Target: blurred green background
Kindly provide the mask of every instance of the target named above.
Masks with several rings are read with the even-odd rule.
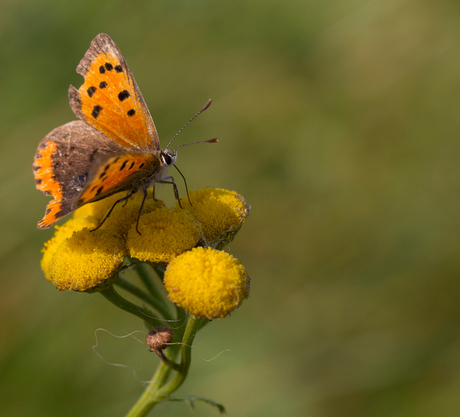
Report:
[[[1,193],[0,414],[7,416],[122,416],[137,399],[159,360],[133,338],[120,339],[97,331],[99,357],[92,349],[98,327],[120,336],[144,328],[138,319],[119,311],[98,295],[59,292],[44,278],[39,266],[41,246],[53,233],[35,229],[49,199],[35,189],[31,166],[38,142],[52,129],[74,119],[67,100],[68,84],[80,86],[83,78],[74,71],[93,38],[100,32],[108,33],[122,50],[148,104],[163,144],[211,97],[214,104],[177,138],[177,144],[218,137],[221,143],[181,148],[178,163],[191,189],[201,189],[206,185],[236,190],[252,205],[252,214],[228,250],[246,265],[252,279],[251,296],[231,317],[211,323],[197,338],[191,372],[179,395],[203,395],[226,405],[229,416],[456,416],[460,414],[460,161],[460,11],[458,1],[391,0],[215,1],[161,0],[153,1],[3,1],[0,5],[0,187]],[[185,404],[169,403],[158,406],[156,416],[192,415]],[[216,410],[199,403],[195,416],[217,416]],[[165,186],[158,195],[172,202],[172,191]],[[130,370],[110,363],[133,366],[137,376]]]

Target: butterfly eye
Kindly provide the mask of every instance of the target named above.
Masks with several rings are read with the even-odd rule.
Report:
[[[174,163],[173,159],[170,154],[166,152],[162,152],[161,155],[164,164],[165,163],[166,165],[170,165]]]

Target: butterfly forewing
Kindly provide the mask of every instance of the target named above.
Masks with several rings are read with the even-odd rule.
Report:
[[[106,34],[100,34],[92,41],[89,49],[77,68],[77,72],[85,77],[84,83],[78,90],[71,86],[69,90],[70,105],[77,116],[108,136],[126,149],[146,151],[160,149],[158,135],[148,109],[135,80],[122,54],[114,42]]]
[[[100,163],[90,174],[85,188],[75,203],[73,208],[75,209],[85,204],[102,199],[119,192],[129,190],[134,190],[148,184],[152,175],[159,171],[161,166],[160,160],[156,154],[152,153],[127,153],[125,154],[113,155],[105,158]]]

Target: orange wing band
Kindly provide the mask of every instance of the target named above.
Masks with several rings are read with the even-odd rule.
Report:
[[[55,199],[48,203],[45,214],[42,220],[37,223],[38,228],[47,228],[58,219],[60,218],[59,213],[62,207],[62,186],[54,179],[52,155],[56,153],[57,146],[54,142],[49,141],[44,148],[37,152],[37,156],[33,164],[33,168],[35,172],[35,176],[36,188],[42,191],[47,195],[52,195]]]

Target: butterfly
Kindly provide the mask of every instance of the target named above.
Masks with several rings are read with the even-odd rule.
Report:
[[[100,227],[118,202],[125,201],[138,191],[145,193],[139,212],[139,217],[150,186],[154,188],[156,183],[165,183],[173,186],[176,199],[180,200],[177,187],[172,176],[167,175],[170,167],[174,165],[177,157],[177,147],[170,149],[161,149],[156,128],[137,84],[120,50],[107,34],[99,34],[93,41],[77,68],[77,72],[84,77],[84,83],[78,90],[71,85],[68,92],[71,109],[80,120],[70,122],[51,131],[39,144],[33,164],[36,188],[55,198],[47,204],[44,217],[36,224],[39,229],[48,228],[57,221],[83,205],[100,200],[123,191],[128,193],[117,201],[98,227]],[[210,100],[189,122],[210,106]],[[204,142],[218,142],[212,139]]]

